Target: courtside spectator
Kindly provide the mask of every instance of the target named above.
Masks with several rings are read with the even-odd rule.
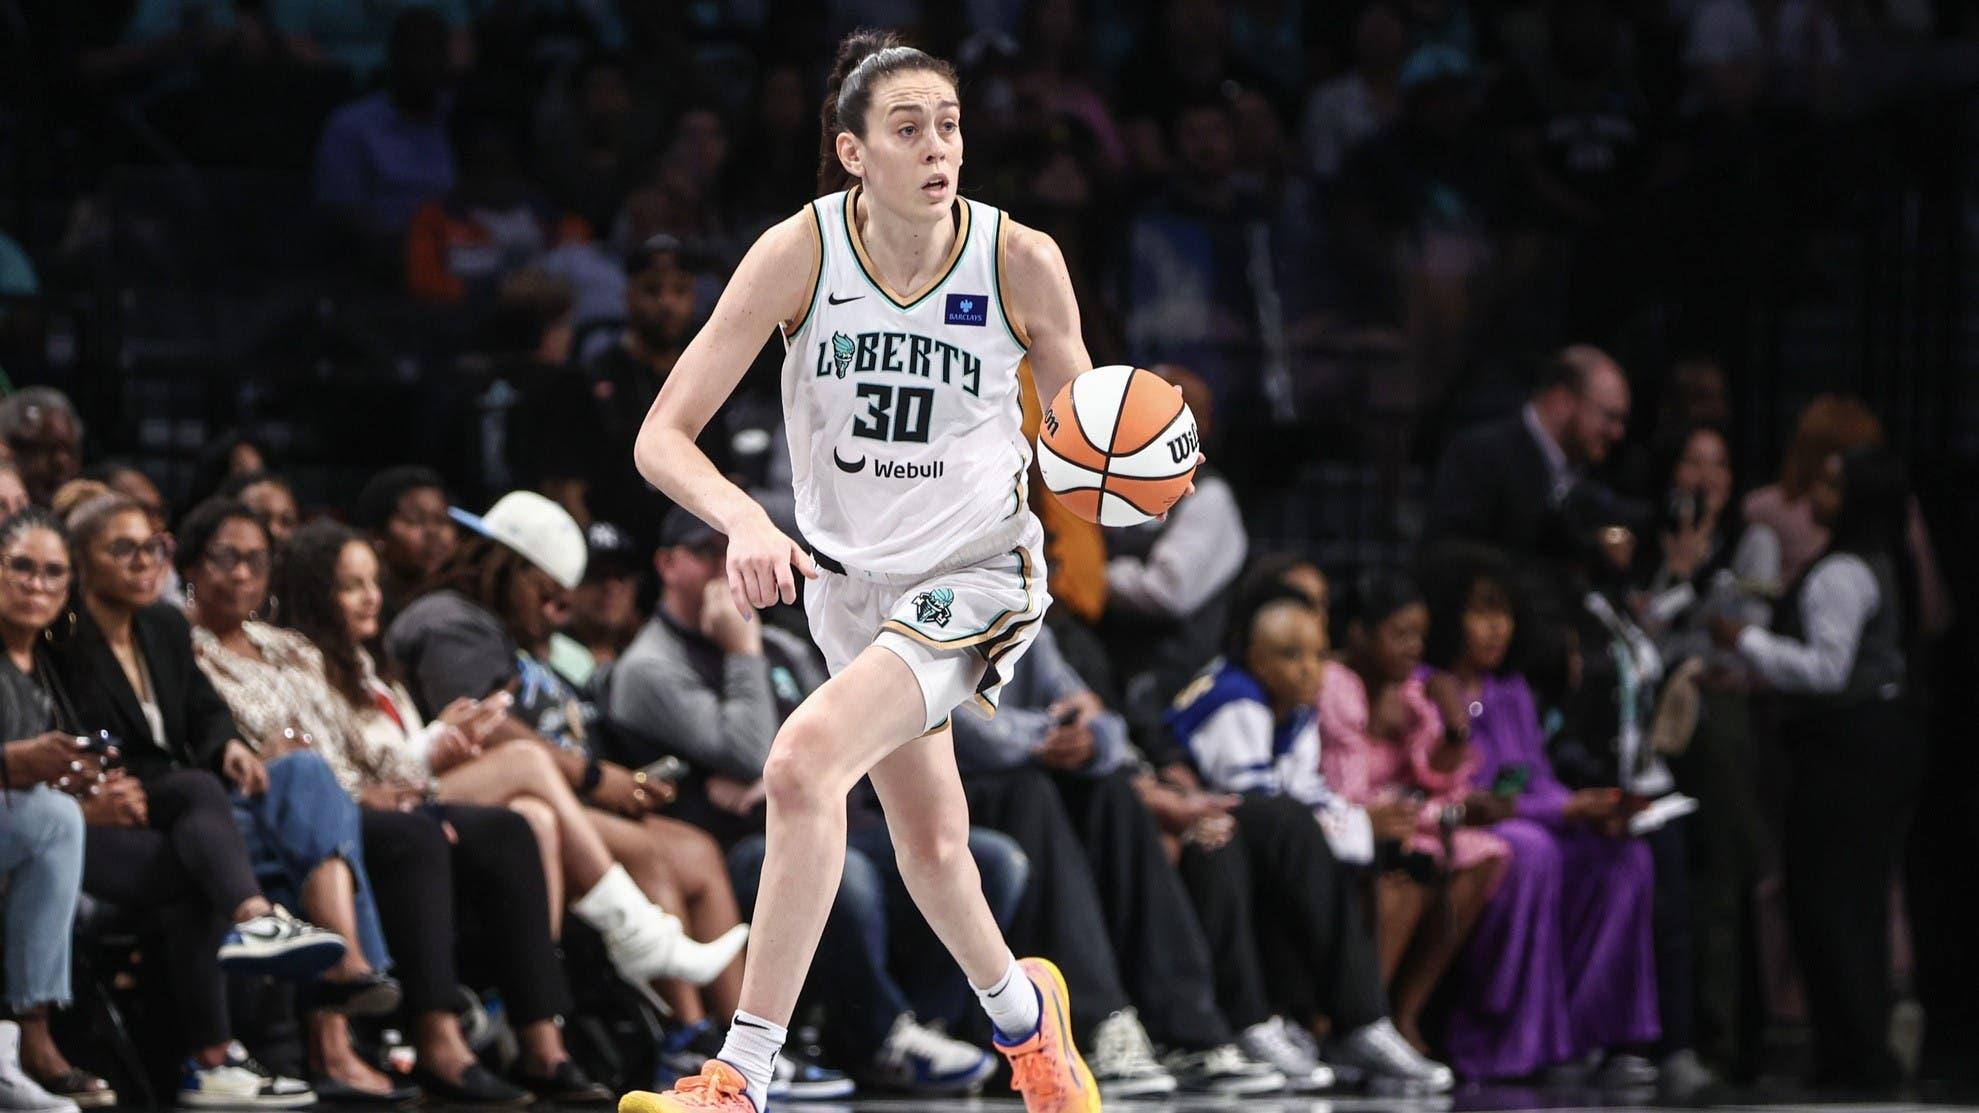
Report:
[[[70,614],[56,620],[52,639],[54,672],[73,710],[73,725],[81,732],[107,731],[118,739],[126,774],[89,803],[84,889],[99,900],[158,916],[164,928],[163,957],[186,1067],[180,1083],[181,1102],[284,1108],[314,1100],[308,1084],[275,1074],[254,1061],[232,1037],[222,972],[271,974],[306,983],[343,960],[348,946],[338,935],[297,919],[265,896],[221,776],[242,792],[243,807],[264,802],[269,776],[194,660],[189,625],[177,609],[156,599],[169,548],[137,504],[86,481],[65,486],[55,501],[71,541],[78,590]]]
[[[1427,1047],[1419,1024],[1430,995],[1458,955],[1507,871],[1518,868],[1505,841],[1479,828],[1463,826],[1459,811],[1478,755],[1459,737],[1451,737],[1417,676],[1430,617],[1417,586],[1400,574],[1376,570],[1364,574],[1343,606],[1336,604],[1333,619],[1345,653],[1324,667],[1317,700],[1321,766],[1327,784],[1348,801],[1367,810],[1388,851],[1376,886],[1382,975],[1394,995],[1394,1026],[1419,1050]],[[1459,1062],[1459,1073],[1489,1073],[1487,1064]],[[1515,953],[1499,957],[1508,967],[1531,957]],[[1514,940],[1530,949],[1533,940]]]
[[[652,814],[672,799],[672,786],[602,759],[589,743],[593,725],[578,695],[535,654],[567,617],[570,591],[581,581],[586,554],[582,532],[568,514],[539,494],[514,491],[481,516],[455,511],[456,518],[475,534],[388,628],[383,641],[424,718],[463,717],[462,700],[498,711],[484,737],[434,748],[424,756],[446,800],[499,806],[525,795],[542,799],[557,815],[558,873],[550,885],[564,892],[571,912],[602,935],[614,969],[633,987],[651,995],[657,982],[677,1014],[698,1019],[704,1006],[692,987],[708,986],[716,1014],[732,1011],[741,978],[737,956],[746,937],[718,848],[701,831]],[[696,942],[689,927],[712,941]]]
[[[73,1113],[79,1101],[94,1107],[116,1104],[116,1094],[104,1080],[72,1066],[54,1043],[48,1014],[71,1004],[71,940],[83,870],[86,827],[76,799],[102,790],[104,763],[114,763],[115,755],[87,751],[59,686],[41,636],[62,612],[73,573],[68,547],[55,520],[43,511],[16,509],[0,520],[0,763],[0,877],[4,877],[6,1015],[12,1019],[0,1024],[0,1109]]]
[[[268,534],[243,502],[218,497],[198,505],[181,523],[183,542],[174,560],[187,584],[194,656],[244,736],[258,740],[257,752],[265,754],[271,806],[242,823],[262,876],[278,870],[305,913],[356,944],[307,996],[309,1068],[321,1099],[364,1096],[400,1101],[415,1096],[366,1063],[354,1050],[345,1016],[370,1017],[391,1014],[403,999],[399,983],[384,972],[392,966],[363,854],[367,849],[359,808],[341,791],[323,791],[335,775],[315,743],[335,729],[322,700],[306,680],[308,645],[295,635],[255,620],[266,601],[273,549]]]
[[[1427,563],[1423,572],[1432,619],[1426,645],[1426,690],[1479,756],[1466,802],[1466,821],[1482,823],[1512,846],[1516,865],[1474,929],[1473,961],[1461,969],[1448,1038],[1453,1054],[1500,1077],[1521,1077],[1570,1060],[1595,1059],[1609,1081],[1627,1084],[1645,1075],[1638,1057],[1659,1035],[1652,937],[1653,866],[1649,847],[1628,837],[1622,792],[1614,788],[1565,789],[1551,768],[1532,692],[1514,666],[1517,628],[1510,573],[1487,552],[1451,547]],[[1523,974],[1546,989],[1508,996],[1509,974],[1495,956],[1521,951],[1510,937],[1528,932],[1537,940]]]
[[[264,713],[312,724],[318,750],[361,806],[369,868],[386,937],[398,955],[418,1069],[415,1076],[429,1097],[468,1104],[514,1104],[525,1095],[478,1064],[457,1017],[455,922],[474,929],[462,941],[487,960],[521,1048],[513,1079],[544,1100],[587,1105],[609,1100],[610,1092],[590,1081],[568,1056],[557,1019],[573,1006],[553,940],[561,909],[551,901],[531,810],[443,803],[430,771],[415,755],[443,736],[469,739],[495,716],[484,712],[461,728],[443,721],[426,731],[403,688],[382,682],[364,645],[377,637],[380,599],[377,555],[356,533],[332,521],[299,529],[275,586],[285,601],[286,631],[250,624],[273,672],[262,686],[269,696],[243,691],[233,698]],[[545,836],[554,838],[554,815]]]
[[[419,466],[397,466],[378,471],[363,486],[352,509],[352,524],[369,538],[380,560],[380,585],[384,598],[380,622],[387,626],[417,590],[449,560],[459,545],[458,528],[449,513],[444,481],[437,472]]]
[[[1188,757],[1187,770],[1164,769],[1164,776],[1183,792],[1201,789],[1196,774],[1218,791],[1232,793],[1220,814],[1200,816],[1182,834],[1181,862],[1217,956],[1221,992],[1252,1053],[1284,1070],[1293,1082],[1323,1080],[1310,1028],[1321,1015],[1333,1026],[1332,1062],[1417,1091],[1442,1092],[1454,1083],[1450,1070],[1411,1047],[1391,1022],[1375,950],[1361,907],[1362,866],[1372,859],[1375,838],[1400,839],[1410,831],[1411,815],[1400,809],[1365,810],[1336,796],[1323,780],[1316,700],[1324,666],[1326,630],[1306,596],[1290,588],[1271,585],[1248,596],[1234,615],[1230,651],[1183,691],[1163,723]]]
[[[1635,533],[1618,514],[1603,521],[1598,517],[1579,544],[1579,558],[1567,581],[1582,593],[1573,617],[1573,651],[1567,662],[1531,664],[1527,676],[1561,714],[1549,747],[1556,774],[1568,788],[1619,788],[1633,813],[1668,795],[1681,804],[1664,750],[1669,746],[1654,728],[1668,670],[1652,638],[1636,620],[1628,600],[1638,543]],[[1689,889],[1692,815],[1679,813],[1640,832],[1654,859],[1653,937],[1660,1037],[1649,1051],[1684,1074],[1691,1073],[1694,1025],[1693,926]],[[1623,1060],[1620,1077],[1653,1078],[1654,1064]]]

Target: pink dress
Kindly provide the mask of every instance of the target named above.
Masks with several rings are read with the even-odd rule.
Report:
[[[1318,701],[1318,722],[1322,745],[1321,770],[1329,786],[1349,801],[1363,806],[1412,789],[1424,793],[1429,805],[1408,847],[1443,863],[1445,850],[1437,816],[1442,806],[1461,802],[1471,790],[1470,779],[1481,758],[1467,745],[1463,760],[1454,768],[1443,772],[1432,767],[1430,758],[1443,743],[1444,725],[1437,709],[1428,698],[1419,679],[1413,677],[1403,684],[1402,694],[1416,721],[1401,744],[1369,735],[1371,705],[1361,676],[1343,663],[1328,662]],[[1459,827],[1451,842],[1454,869],[1465,869],[1511,855],[1507,842],[1483,828]]]

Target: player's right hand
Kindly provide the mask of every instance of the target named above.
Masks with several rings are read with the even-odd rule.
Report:
[[[818,574],[811,556],[781,531],[763,514],[755,521],[738,528],[729,535],[727,554],[727,578],[731,596],[739,612],[750,618],[756,609],[768,608],[780,601],[787,604],[797,601],[795,573],[801,573],[806,579],[816,579]]]

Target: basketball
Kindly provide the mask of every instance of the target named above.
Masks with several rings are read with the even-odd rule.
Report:
[[[1147,370],[1121,365],[1099,367],[1073,378],[1044,411],[1037,459],[1045,484],[1071,512],[1106,527],[1135,526],[1165,513],[1188,488],[1196,468],[1199,443],[1196,421],[1177,388]]]

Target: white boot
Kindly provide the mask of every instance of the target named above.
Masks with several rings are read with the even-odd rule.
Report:
[[[79,1113],[75,1101],[51,1094],[25,1074],[19,1063],[20,1030],[17,1022],[0,1020],[0,1109],[13,1113]]]
[[[652,904],[622,867],[615,864],[590,890],[570,906],[573,914],[602,935],[610,962],[622,978],[640,988],[657,979],[676,979],[697,987],[707,985],[722,973],[740,952],[748,936],[748,924],[737,925],[712,942],[702,943],[689,939],[680,920]]]

